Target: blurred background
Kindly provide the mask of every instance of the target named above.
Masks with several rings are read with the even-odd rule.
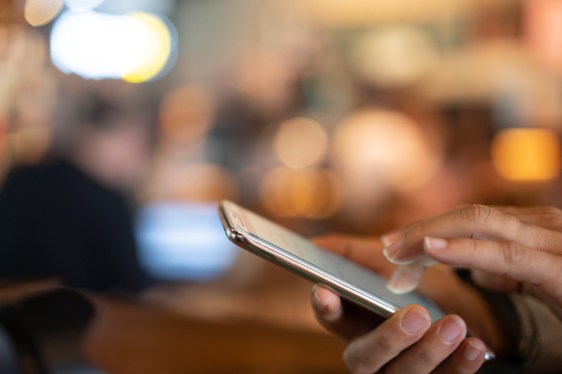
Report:
[[[181,320],[196,323],[255,322],[284,333],[310,334],[334,349],[334,357],[289,359],[292,372],[339,371],[339,343],[326,336],[314,321],[308,306],[309,284],[235,248],[227,242],[216,214],[217,201],[231,199],[307,236],[333,232],[375,236],[408,222],[468,203],[562,206],[561,154],[562,108],[562,1],[558,0],[393,0],[135,0],[2,0],[0,14],[0,183],[8,183],[14,170],[37,167],[53,159],[68,158],[89,176],[123,197],[131,216],[134,254],[142,271],[157,284],[142,294]],[[95,334],[88,352],[102,367],[139,373],[146,363],[131,369],[96,345],[110,325],[110,315]],[[41,183],[21,183],[10,189],[24,201]],[[42,273],[40,265],[35,275],[58,277],[57,273]],[[63,283],[89,288],[88,284],[68,282],[62,276]],[[267,344],[255,349],[262,353],[271,348]],[[188,344],[190,333],[178,340]],[[255,362],[256,373],[265,362]],[[224,350],[237,352],[237,344]],[[135,348],[153,350],[149,345]]]

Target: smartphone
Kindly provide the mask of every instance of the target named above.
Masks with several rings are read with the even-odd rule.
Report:
[[[398,310],[410,304],[419,304],[424,306],[428,311],[433,321],[440,319],[444,314],[437,305],[430,300],[415,292],[403,295],[395,295],[386,288],[386,280],[372,271],[365,268],[342,257],[321,249],[305,238],[289,230],[229,201],[222,201],[219,206],[219,212],[227,237],[235,244],[255,254],[289,270],[315,283],[326,286],[346,299],[358,304],[379,315],[388,318]]]
[[[230,201],[222,201],[219,205],[219,214],[227,236],[234,244],[299,275],[313,282],[327,287],[346,299],[359,305],[385,318],[392,316],[398,310],[410,304],[416,304],[424,306],[430,314],[432,322],[442,318],[445,314],[434,302],[415,291],[407,294],[397,295],[389,291],[386,287],[386,280],[370,270],[339,256],[322,249],[303,237]],[[489,361],[495,358],[494,354],[489,348],[485,355],[485,360]]]

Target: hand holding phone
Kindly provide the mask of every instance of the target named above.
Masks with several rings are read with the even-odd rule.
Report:
[[[368,372],[376,372],[382,366],[390,372],[435,372],[451,373],[456,372],[471,373],[477,371],[489,353],[485,345],[481,340],[471,337],[465,337],[466,329],[465,323],[456,315],[447,315],[433,323],[428,322],[427,313],[420,305],[410,305],[400,310],[385,321],[377,318],[356,307],[329,290],[320,287],[314,288],[312,299],[313,309],[319,322],[330,331],[344,338],[348,343],[343,357],[352,372],[362,372],[357,367],[368,368]],[[430,269],[421,285],[421,292],[429,294],[450,313],[459,313],[470,328],[479,325],[485,325],[487,317],[480,309],[481,305],[477,295],[465,292],[463,285],[454,272],[445,266],[437,265],[436,269]],[[382,245],[376,240],[333,235],[316,239],[315,243],[331,252],[349,258],[387,277],[391,275],[395,267],[387,261],[382,254]],[[479,335],[490,337],[483,331],[477,330]],[[446,334],[447,341],[442,338],[442,334]]]
[[[347,338],[351,342],[348,348],[353,362],[359,362],[357,357],[368,357],[373,360],[372,350],[367,342],[386,341],[387,355],[396,356],[396,362],[408,362],[408,355],[396,355],[406,349],[419,355],[434,353],[431,360],[425,363],[439,365],[449,357],[455,357],[457,364],[466,350],[482,352],[464,368],[479,367],[484,360],[492,358],[493,354],[479,350],[485,345],[477,338],[466,338],[466,326],[460,317],[446,314],[433,301],[417,292],[397,296],[386,289],[386,280],[377,273],[388,277],[396,267],[384,258],[381,245],[373,241],[344,238],[331,238],[320,243],[320,247],[292,232],[226,200],[219,208],[226,234],[234,243],[251,252],[325,287],[315,292],[315,309],[319,320],[329,329]],[[466,288],[451,269],[445,266],[435,266],[428,273],[420,286],[421,291],[447,308],[447,312],[459,312],[469,325],[493,329],[494,325],[483,300],[476,292]],[[403,322],[407,322],[411,311],[415,319],[423,324],[424,317],[427,324],[406,339],[399,340],[397,332]],[[383,357],[375,355],[374,362],[388,362]],[[378,317],[370,315],[366,311],[377,313]],[[451,330],[446,327],[452,324],[457,326]],[[496,335],[485,333],[487,337]],[[408,347],[418,347],[417,351]],[[330,252],[319,248],[326,247]]]

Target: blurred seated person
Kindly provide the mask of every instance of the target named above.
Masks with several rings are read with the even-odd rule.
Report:
[[[123,191],[139,173],[148,153],[147,120],[134,113],[113,105],[99,97],[95,96],[77,105],[70,114],[69,126],[64,128],[70,134],[70,140],[60,156],[51,157],[37,165],[17,167],[10,172],[0,190],[0,278],[10,280],[27,280],[41,278],[58,278],[67,286],[102,292],[113,290],[136,292],[148,287],[151,282],[139,265],[133,231],[131,211]]]

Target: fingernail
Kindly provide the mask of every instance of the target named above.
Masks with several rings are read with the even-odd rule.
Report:
[[[414,264],[401,265],[400,264],[390,278],[387,284],[387,289],[393,293],[398,294],[404,294],[409,292],[415,289],[419,283],[425,272],[425,267],[420,263],[412,263]]]
[[[437,261],[425,255],[419,261],[426,267],[430,267],[438,263],[437,262]]]
[[[485,348],[481,346],[481,344],[476,343],[470,340],[468,344],[465,348],[464,353],[465,360],[466,359],[469,361],[474,361],[481,355]]]
[[[427,250],[438,250],[446,248],[449,242],[445,239],[426,236],[425,238],[424,236],[424,248]]]
[[[440,328],[439,333],[441,337],[446,343],[450,343],[454,341],[460,337],[464,333],[465,329],[465,325],[463,320],[458,317],[454,317],[452,318],[448,318]]]
[[[411,310],[402,318],[401,322],[401,326],[403,330],[410,334],[413,334],[419,331],[430,323],[430,320],[427,314],[422,312],[418,310]]]
[[[334,305],[338,304],[338,296],[319,287],[316,287],[313,291],[312,301],[315,308],[320,315],[326,320],[331,321],[335,321],[340,317],[341,313],[341,308],[335,308],[334,310]]]
[[[392,257],[393,257],[398,250],[401,246],[402,245],[404,240],[402,239],[395,241],[390,243],[389,245],[385,246],[384,250],[385,256]]]
[[[389,246],[400,239],[401,235],[398,231],[394,231],[389,233],[388,233],[381,236],[381,241],[385,248]]]

